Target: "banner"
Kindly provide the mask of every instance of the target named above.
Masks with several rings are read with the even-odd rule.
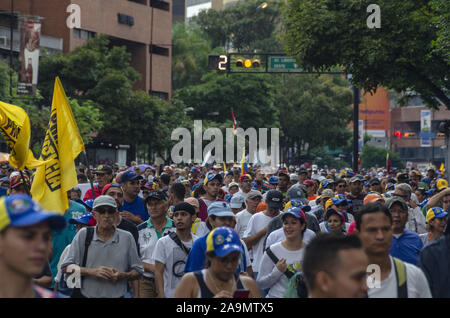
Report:
[[[421,124],[420,129],[421,133],[427,133],[431,132],[431,120],[432,122],[431,114],[431,110],[421,110]],[[421,143],[421,147],[431,147],[431,138],[427,137],[429,138],[420,138]]]
[[[16,168],[22,170],[26,167],[29,168],[35,168],[43,164],[43,162],[35,159],[34,155],[29,148],[30,139],[31,135],[29,118],[25,111],[21,107],[1,102],[0,103],[0,128],[10,152],[9,163]]]
[[[20,38],[20,47],[19,58],[20,64],[18,86],[17,94],[21,95],[35,95],[38,79],[38,71],[40,48],[40,42],[41,24],[38,18],[29,17],[21,18],[20,29],[21,33]]]
[[[358,123],[358,153],[360,153],[362,152],[362,148],[364,143],[364,120],[359,120]]]
[[[34,199],[38,201],[44,209],[57,212],[64,214],[69,207],[67,192],[78,184],[77,179],[74,161],[81,152],[85,151],[84,144],[80,135],[68,101],[58,77],[55,82],[49,126],[46,134],[41,155],[41,158],[47,161],[46,165],[41,166],[37,169],[31,189],[31,193]]]

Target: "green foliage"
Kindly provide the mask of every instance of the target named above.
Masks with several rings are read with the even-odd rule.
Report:
[[[350,0],[289,0],[283,11],[284,39],[288,55],[295,56],[300,65],[309,65],[319,69],[325,69],[341,64],[353,77],[352,81],[357,87],[361,87],[368,91],[374,91],[379,85],[400,91],[411,90],[417,92],[430,107],[437,107],[441,102],[450,108],[450,100],[448,96],[449,86],[447,77],[450,72],[448,61],[443,53],[434,49],[433,44],[437,39],[437,29],[433,23],[436,12],[431,6],[429,0],[402,1],[380,0],[376,2],[381,7],[381,28],[368,28],[366,19],[370,15],[365,11],[372,1]],[[399,102],[406,103],[408,96]]]
[[[442,54],[445,58],[448,64],[450,64],[450,2],[446,0],[432,0],[431,2],[434,10],[436,10],[437,14],[433,19],[434,24],[438,30],[437,32],[438,38],[434,43],[433,41],[433,46],[437,52]]]
[[[275,105],[275,88],[271,83],[267,76],[259,76],[244,74],[235,74],[228,76],[214,72],[204,75],[201,84],[184,88],[177,91],[173,100],[181,100],[187,108],[191,107],[194,109],[190,114],[191,119],[211,120],[218,124],[225,123],[232,128],[231,119],[231,108],[233,108],[240,127],[245,129],[249,127],[264,127],[269,128],[278,126],[278,111]],[[218,112],[218,115],[213,115],[212,112]]]
[[[378,166],[379,167],[386,167],[386,154],[389,153],[389,157],[391,161],[391,166],[402,169],[406,166],[404,164],[401,160],[398,154],[392,152],[386,149],[380,148],[366,144],[362,147],[361,160],[361,168],[370,168]]]
[[[172,44],[173,43],[172,59],[173,87],[174,90],[187,86],[199,83],[203,74],[208,73],[208,55],[212,54],[211,44],[204,34],[201,28],[192,24],[178,23],[173,26]]]
[[[352,110],[350,106],[352,98],[352,93],[350,89],[345,86],[346,82],[340,76],[324,75],[319,76],[315,75],[285,75],[278,90],[276,99],[280,110],[280,123],[286,137],[291,144],[294,143],[303,148],[307,143],[310,148],[315,147],[322,147],[326,145],[333,149],[337,146],[344,145],[350,137],[348,131],[347,127],[352,117]]]
[[[270,2],[267,8],[263,9],[257,9],[262,2],[258,0],[248,0],[239,2],[220,11],[210,9],[201,12],[192,20],[202,28],[211,41],[212,47],[224,47],[229,43],[240,52],[250,52],[254,50],[258,50],[268,52],[278,52],[282,51],[282,47],[276,36],[276,32],[278,27],[279,13],[282,2],[274,1]]]

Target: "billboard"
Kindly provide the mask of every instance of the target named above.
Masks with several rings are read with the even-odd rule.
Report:
[[[20,49],[19,56],[20,66],[19,70],[18,91],[17,91],[19,95],[35,95],[38,79],[38,71],[40,48],[40,42],[41,24],[38,18],[32,17],[22,17],[20,20]]]
[[[390,107],[390,100],[384,87],[378,87],[376,93],[373,95],[362,90],[362,95],[361,102],[359,106],[359,119],[364,121],[364,132],[369,135],[380,138],[388,136],[389,129]]]
[[[432,122],[431,114],[431,110],[426,109],[428,110],[421,110],[421,114],[420,119],[421,117],[420,123],[420,127],[421,133],[427,133],[431,132],[431,120]],[[421,137],[420,139],[421,143],[421,147],[431,147],[431,137]]]

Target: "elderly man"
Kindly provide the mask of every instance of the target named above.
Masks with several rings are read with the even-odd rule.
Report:
[[[250,219],[255,212],[256,214],[256,209],[258,205],[262,200],[262,195],[259,191],[255,190],[251,190],[247,196],[246,204],[247,208],[241,211],[236,215],[237,223],[235,229],[241,238],[242,237],[246,229]]]
[[[405,183],[395,185],[395,189],[393,193],[393,196],[402,198],[408,205],[408,220],[406,224],[406,229],[415,233],[420,234],[426,233],[425,225],[426,221],[421,209],[417,204],[415,200],[411,199],[411,195],[412,191],[411,186]]]
[[[83,228],[78,232],[73,241],[66,257],[62,262],[61,267],[65,273],[77,273],[73,268],[68,268],[68,266],[74,264],[79,266],[79,272],[82,278],[81,284],[81,288],[78,293],[74,293],[71,297],[78,298],[122,298],[127,291],[127,286],[128,282],[139,278],[143,271],[142,263],[138,255],[137,248],[132,235],[128,232],[116,228],[117,212],[117,205],[114,198],[105,194],[95,199],[93,205],[93,215],[97,222],[97,227]]]

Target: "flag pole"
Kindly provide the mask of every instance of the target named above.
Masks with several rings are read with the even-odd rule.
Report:
[[[91,186],[92,196],[95,201],[95,195],[94,186],[93,184],[91,171],[89,167],[87,156],[85,151],[82,152],[83,156],[81,157],[83,157],[85,164],[88,170],[88,176],[87,176]]]

